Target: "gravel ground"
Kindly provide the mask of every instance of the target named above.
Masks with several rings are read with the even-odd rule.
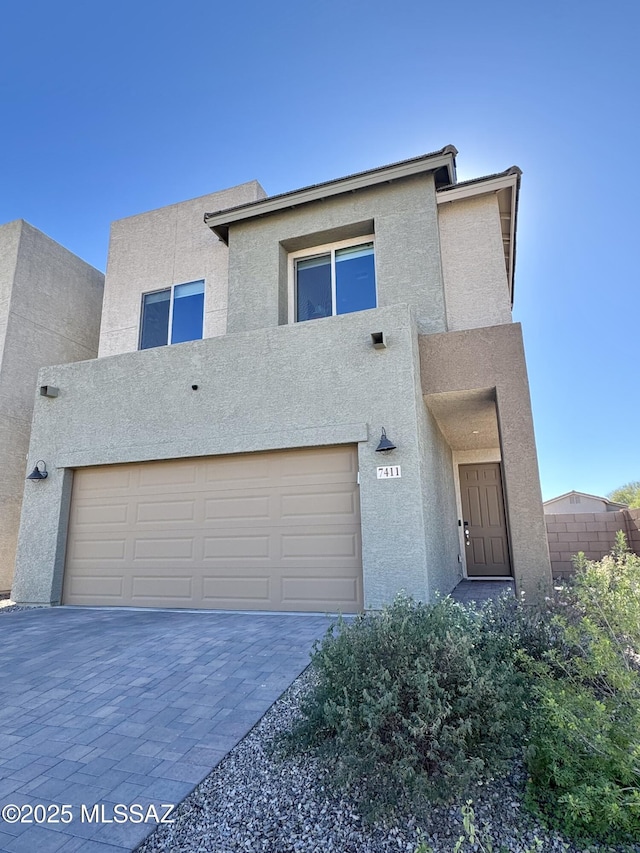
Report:
[[[331,792],[326,784],[327,773],[315,758],[306,754],[283,758],[269,748],[275,734],[288,728],[297,715],[300,698],[309,686],[311,674],[308,669],[291,687],[244,739],[177,809],[175,823],[160,827],[138,849],[138,853],[157,853],[161,851],[236,853],[247,851],[254,853],[407,853],[414,853],[421,837],[436,853],[452,853],[462,830],[460,807],[466,800],[452,806],[432,808],[429,814],[408,816],[401,821],[368,825],[363,821],[354,803]],[[542,853],[581,853],[613,850],[607,847],[567,845],[559,834],[546,831],[521,806],[525,773],[520,768],[510,776],[476,788],[472,796],[477,825],[484,845],[490,839],[495,853],[528,853],[533,850]],[[466,844],[463,851],[481,851],[480,847]],[[640,844],[628,850],[640,853]]]
[[[0,599],[0,614],[9,613],[19,611],[24,611],[33,609],[38,605],[26,606],[22,606],[14,604],[10,599]]]

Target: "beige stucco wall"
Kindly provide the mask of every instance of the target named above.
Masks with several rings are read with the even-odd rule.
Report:
[[[33,466],[39,455],[26,461],[38,370],[44,365],[96,358],[104,275],[22,220],[0,227],[0,331],[4,339],[0,371],[0,590],[10,589],[12,579],[21,505],[28,464]],[[42,398],[45,405],[52,401]]]
[[[426,545],[430,598],[435,594],[445,595],[452,591],[462,577],[462,565],[458,559],[459,550],[455,491],[457,475],[452,464],[452,453],[435,419],[422,400],[422,408],[419,412],[418,430],[423,466],[422,489],[427,540]]]
[[[414,308],[420,333],[444,331],[446,327],[434,181],[430,173],[333,197],[330,202],[316,201],[258,219],[232,225],[229,234],[229,291],[228,332],[237,332],[288,323],[288,252],[373,233],[379,308],[404,302]]]
[[[419,334],[414,339],[414,351],[417,436],[421,469],[421,486],[426,544],[427,573],[430,599],[436,594],[447,595],[462,578],[462,563],[458,560],[459,550],[457,529],[456,496],[457,478],[453,465],[453,454],[435,418],[424,402],[420,367]]]
[[[540,486],[528,382],[520,324],[510,324],[480,329],[419,337],[423,394],[427,394],[478,388],[494,387],[502,456],[503,478],[513,571],[518,592],[524,592],[529,601],[547,593],[551,584],[551,574]]]
[[[430,596],[427,574],[433,571],[437,588],[450,589],[458,576],[457,543],[450,554],[444,554],[452,527],[443,535],[443,509],[456,516],[449,455],[433,419],[426,416],[420,393],[416,322],[406,304],[285,326],[279,326],[42,370],[39,381],[60,387],[59,398],[36,400],[31,449],[49,462],[50,478],[25,494],[13,597],[22,602],[59,602],[73,467],[357,442],[359,451],[365,607],[378,609],[401,589],[423,600]],[[374,452],[384,425],[398,448],[389,460]],[[392,461],[402,467],[402,479],[378,481],[375,467]],[[380,352],[371,347],[370,333],[382,329],[390,345]]]
[[[20,458],[16,459],[13,450],[15,443],[16,423],[5,409],[1,395],[0,398],[0,472],[5,466],[7,471],[0,474],[0,591],[4,591],[9,587],[13,568],[13,556],[17,526],[16,517],[19,517],[19,497],[15,492],[16,470],[20,462],[24,471],[26,448],[18,452]],[[10,303],[17,260],[22,221],[16,220],[0,227],[0,394],[1,392],[2,363],[10,310]],[[24,429],[23,420],[17,423],[19,429]]]
[[[438,214],[448,330],[459,330],[486,327],[511,322],[510,297],[506,270],[498,201],[495,193],[438,204]]]
[[[10,302],[14,279],[22,224],[22,220],[17,220],[0,226],[0,365],[1,365],[10,307]]]
[[[265,192],[256,180],[235,187],[117,221],[112,224],[106,277],[99,351],[100,357],[138,350],[139,326],[143,293],[161,289],[177,284],[204,279],[205,290],[204,338],[225,335],[227,327],[227,274],[228,248],[203,224],[204,213],[242,204],[264,198]]]

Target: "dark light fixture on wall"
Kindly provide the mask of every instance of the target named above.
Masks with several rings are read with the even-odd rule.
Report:
[[[380,440],[378,445],[375,452],[388,453],[396,449],[396,445],[388,438],[384,427],[382,427],[382,431]]]
[[[48,476],[48,474],[44,460],[38,460],[32,472],[27,476],[26,480],[32,480],[36,481],[46,479]]]

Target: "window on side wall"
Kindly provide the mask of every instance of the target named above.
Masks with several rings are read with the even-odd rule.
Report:
[[[203,337],[204,298],[204,281],[195,281],[148,293],[143,294],[139,349],[143,349],[200,339]]]
[[[290,271],[292,283],[290,291],[290,314],[294,322],[298,322],[374,308],[377,307],[375,265],[373,237],[369,236],[355,241],[351,240],[291,253],[290,258]]]

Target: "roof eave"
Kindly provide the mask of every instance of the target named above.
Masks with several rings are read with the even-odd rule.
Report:
[[[228,243],[229,226],[233,224],[272,214],[283,210],[346,193],[353,192],[372,186],[393,181],[426,172],[433,172],[445,168],[451,182],[455,182],[455,157],[458,151],[452,146],[446,146],[441,151],[320,184],[275,196],[222,211],[205,214],[204,221],[224,243]]]

